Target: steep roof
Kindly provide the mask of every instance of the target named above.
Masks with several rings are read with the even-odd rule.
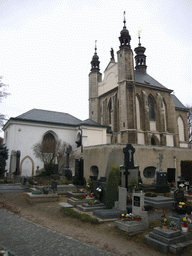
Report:
[[[172,99],[173,97],[174,104],[176,109],[180,109],[183,110],[188,111],[188,110],[179,100],[174,94],[171,94]]]
[[[135,80],[136,83],[138,83],[153,87],[159,88],[171,91],[173,91],[168,89],[157,81],[146,73],[143,73],[139,71],[134,70]]]
[[[58,112],[52,111],[43,110],[39,109],[33,109],[16,117],[15,120],[31,121],[38,122],[42,122],[58,124],[63,125],[65,124],[70,125],[77,125],[82,122],[81,120],[67,113]]]

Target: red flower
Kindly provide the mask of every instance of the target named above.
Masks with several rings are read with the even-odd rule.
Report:
[[[182,225],[183,227],[187,227],[187,226],[186,222],[183,222]]]

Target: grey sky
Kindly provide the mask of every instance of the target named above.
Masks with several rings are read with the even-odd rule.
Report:
[[[123,27],[123,12],[126,11],[126,24],[132,39],[131,46],[133,50],[138,44],[137,30],[141,29],[141,43],[146,49],[148,74],[166,87],[174,90],[175,94],[184,105],[192,105],[192,96],[191,92],[192,78],[192,0],[118,0],[98,1],[74,0],[0,0],[0,73],[3,77],[3,82],[9,85],[8,91],[12,94],[1,103],[1,112],[9,117],[15,117],[33,108],[43,109],[64,112],[71,114],[82,120],[88,118],[88,75],[90,71],[90,62],[94,53],[95,41],[96,39],[101,71],[104,71],[110,60],[110,48],[114,47],[115,59],[119,46],[118,38]]]

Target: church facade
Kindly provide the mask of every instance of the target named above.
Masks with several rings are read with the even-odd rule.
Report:
[[[139,41],[138,46],[134,49],[135,57],[131,45],[131,37],[126,26],[126,21],[124,18],[124,25],[119,38],[119,49],[117,52],[117,62],[115,59],[113,49],[111,49],[111,58],[108,65],[105,70],[103,76],[100,72],[100,62],[97,53],[97,46],[91,62],[91,71],[89,74],[89,118],[103,125],[110,126],[112,131],[111,144],[102,146],[84,148],[85,167],[87,178],[97,171],[98,176],[106,176],[108,173],[112,164],[119,165],[123,165],[124,161],[123,150],[126,144],[132,144],[135,149],[135,163],[139,168],[142,178],[145,183],[153,182],[158,161],[159,154],[163,155],[162,170],[172,169],[176,170],[176,178],[181,175],[181,165],[182,161],[190,161],[192,158],[192,150],[188,148],[188,132],[187,113],[188,109],[183,105],[173,93],[173,90],[165,87],[147,73],[147,65],[145,52],[146,48],[141,45],[139,34]]]
[[[134,48],[135,54],[135,58],[130,44],[131,38],[126,27],[126,22],[124,19],[124,26],[119,38],[120,44],[119,50],[117,53],[117,62],[115,62],[114,54],[112,48],[110,62],[105,70],[103,80],[99,68],[99,58],[97,54],[97,50],[95,47],[95,53],[91,62],[91,71],[89,75],[89,118],[101,124],[110,126],[113,133],[112,139],[112,143],[130,143],[142,145],[157,145],[171,147],[188,147],[188,137],[187,114],[187,110],[183,104],[172,94],[173,90],[168,89],[154,79],[154,78],[147,74],[147,69],[145,51],[145,47],[141,46],[140,37],[138,47]],[[135,68],[134,65],[134,57],[135,59]]]

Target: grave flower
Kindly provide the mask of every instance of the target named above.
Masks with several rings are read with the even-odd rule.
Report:
[[[170,221],[168,217],[166,215],[164,211],[163,215],[162,215],[160,220],[161,226],[163,229],[167,229],[170,223]]]
[[[177,226],[175,222],[173,221],[171,221],[170,224],[170,226],[172,230],[176,230],[177,228]]]

